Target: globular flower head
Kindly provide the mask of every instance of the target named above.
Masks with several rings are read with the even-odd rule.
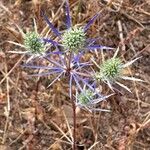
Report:
[[[75,26],[71,28],[70,29],[65,31],[65,32],[62,36],[62,45],[63,45],[65,49],[67,49],[71,51],[75,51],[74,52],[82,49],[85,45],[86,40],[86,36],[82,27],[79,27]]]
[[[105,96],[102,95],[96,92],[96,90],[94,91],[88,88],[86,88],[85,85],[82,91],[79,92],[81,93],[76,92],[76,105],[81,108],[84,108],[90,111],[90,112],[95,111],[105,111],[109,112],[109,110],[97,108],[95,108],[97,104],[114,94],[112,94]]]
[[[103,62],[103,64],[99,67],[100,69],[100,71],[96,73],[95,77],[97,78],[95,79],[101,80],[105,80],[114,81],[116,79],[121,75],[122,71],[123,68],[121,67],[122,63],[120,59],[118,58],[113,58],[109,59]]]
[[[80,104],[85,105],[89,103],[91,99],[93,99],[95,94],[90,90],[83,90],[85,91],[77,95],[77,98]]]
[[[25,46],[28,50],[29,51],[33,54],[38,54],[43,53],[45,49],[44,44],[40,41],[39,36],[36,32],[29,32],[25,34],[24,40],[24,44]]]
[[[107,60],[102,63],[103,64],[99,66],[93,59],[93,61],[100,70],[99,71],[94,73],[94,76],[96,80],[100,80],[107,84],[113,91],[114,87],[112,86],[114,83],[122,87],[128,91],[131,92],[131,91],[128,87],[121,83],[120,82],[119,80],[123,79],[124,80],[140,81],[144,81],[143,80],[133,77],[127,76],[124,74],[124,70],[133,63],[140,58],[140,57],[130,61],[124,64],[122,63],[121,59],[120,59],[116,57],[119,50],[118,48],[113,57],[113,58]]]
[[[98,13],[90,19],[88,23],[85,26],[81,27],[77,27],[77,25],[72,25],[72,20],[71,20],[69,4],[68,0],[66,0],[65,7],[66,5],[66,24],[67,30],[63,33],[61,32],[57,29],[54,26],[45,14],[43,12],[42,14],[45,20],[56,36],[59,37],[60,40],[59,40],[56,42],[48,38],[43,38],[43,40],[47,43],[51,43],[51,44],[55,43],[57,45],[62,46],[65,51],[68,51],[76,53],[83,51],[82,52],[81,54],[84,54],[84,51],[91,51],[97,49],[108,49],[110,50],[114,48],[104,46],[97,44],[96,45],[96,40],[97,42],[98,38],[91,39],[86,37],[86,32],[94,22],[96,20],[100,13]]]
[[[41,32],[40,34],[37,29],[37,24],[34,18],[33,19],[33,26],[34,24],[32,31],[31,31],[24,33],[24,32],[17,24],[16,27],[17,27],[19,31],[22,36],[23,42],[21,43],[16,42],[12,41],[8,41],[8,42],[13,44],[15,45],[23,48],[23,50],[19,51],[18,50],[16,51],[12,50],[14,51],[9,51],[10,53],[21,54],[25,54],[29,57],[28,58],[26,62],[27,63],[33,60],[34,59],[39,58],[43,58],[51,53],[49,50],[48,52],[50,45],[45,43],[45,41],[43,41],[42,37],[47,35],[48,34],[42,31],[45,31],[45,27]],[[53,42],[52,44],[54,45],[55,43]]]

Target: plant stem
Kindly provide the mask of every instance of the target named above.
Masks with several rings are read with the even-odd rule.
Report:
[[[72,93],[71,96],[72,105],[73,113],[73,150],[76,150],[76,105],[74,101],[73,100]]]
[[[73,95],[72,87],[69,88],[71,88],[71,92],[70,96],[72,96],[70,98],[72,102],[73,116],[73,150],[76,150],[76,103],[74,102]],[[67,66],[70,74],[72,59],[72,55],[73,55],[71,51],[68,57],[69,57],[68,64],[68,66]],[[71,73],[70,76],[71,78]]]

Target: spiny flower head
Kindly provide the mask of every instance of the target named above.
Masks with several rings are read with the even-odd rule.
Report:
[[[110,59],[109,59],[104,62],[103,63],[99,68],[100,68],[100,72],[97,72],[96,75],[96,79],[101,80],[106,80],[113,81],[117,78],[118,78],[121,73],[123,68],[121,67],[122,63],[120,59],[118,58],[112,58]]]
[[[79,27],[75,26],[73,27],[68,30],[66,30],[66,31],[62,36],[62,43],[65,49],[69,49],[71,51],[77,51],[82,49],[85,45],[86,40],[86,36],[82,27]]]
[[[83,90],[85,91],[77,95],[77,98],[80,104],[84,105],[88,104],[91,99],[93,99],[93,98],[95,94],[90,90]]]
[[[133,77],[127,76],[124,74],[124,70],[129,66],[134,63],[134,62],[140,58],[140,57],[130,61],[124,64],[122,63],[121,59],[120,59],[116,57],[118,53],[119,49],[118,48],[113,57],[113,58],[107,60],[103,62],[103,63],[100,67],[93,59],[93,61],[100,70],[101,71],[95,72],[94,76],[96,80],[100,80],[107,84],[112,90],[114,89],[113,84],[114,86],[114,83],[122,87],[128,91],[131,92],[131,91],[128,87],[121,83],[120,82],[121,79],[126,80],[138,81],[142,81],[143,83],[143,80]]]
[[[78,94],[78,89],[76,92],[76,104],[78,107],[86,109],[90,111],[90,112],[95,111],[106,111],[108,112],[109,110],[98,108],[96,108],[96,105],[106,99],[112,95],[114,94],[112,94],[105,96],[102,95],[96,92],[98,92],[95,88],[95,91],[94,91],[90,88],[91,89],[87,88],[86,88],[85,84],[83,88]]]
[[[39,54],[44,52],[45,48],[44,49],[44,45],[39,39],[39,35],[35,32],[29,32],[25,34],[24,40],[24,44],[27,49],[32,53],[35,54]]]
[[[65,5],[66,11],[66,25],[67,29],[65,32],[61,32],[57,29],[54,26],[46,15],[42,11],[42,15],[47,23],[54,33],[58,38],[60,40],[56,41],[51,40],[53,39],[47,38],[43,38],[43,41],[47,43],[50,43],[57,47],[58,46],[62,46],[66,53],[66,51],[72,52],[77,54],[78,53],[82,54],[83,55],[85,51],[91,51],[97,49],[106,49],[111,50],[114,48],[104,46],[97,44],[96,45],[98,38],[92,38],[94,39],[88,38],[86,36],[87,31],[97,18],[98,17],[100,13],[99,12],[90,19],[88,23],[84,26],[84,25],[81,27],[77,27],[77,25],[73,25],[72,22],[70,14],[70,12],[69,4],[68,0],[64,0],[66,1]]]
[[[42,39],[43,35],[45,38],[46,34],[47,36],[48,30],[47,33],[44,32],[46,27],[39,33],[37,29],[38,29],[37,26],[36,20],[33,17],[33,29],[31,31],[24,33],[24,32],[17,24],[16,26],[18,29],[21,35],[22,35],[23,43],[20,43],[12,41],[8,41],[8,42],[20,47],[24,49],[19,51],[18,50],[16,51],[12,50],[14,51],[8,51],[11,53],[20,54],[24,54],[28,56],[28,60],[27,58],[26,63],[27,63],[33,60],[34,59],[39,58],[43,58],[51,53],[50,48],[51,45],[45,43]]]

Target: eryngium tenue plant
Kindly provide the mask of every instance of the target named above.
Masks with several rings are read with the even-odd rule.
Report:
[[[22,44],[10,41],[15,45],[23,47],[26,51],[17,52],[13,52],[16,53],[25,54],[29,57],[24,67],[41,70],[37,74],[33,74],[30,76],[51,76],[55,77],[48,87],[49,87],[57,81],[63,78],[67,79],[69,87],[69,94],[73,107],[74,133],[73,149],[77,148],[76,147],[76,107],[84,108],[90,111],[108,111],[110,110],[97,108],[96,105],[100,102],[111,96],[113,94],[107,95],[103,95],[99,92],[98,87],[101,81],[105,82],[109,87],[113,90],[112,84],[118,84],[126,89],[130,91],[126,86],[117,81],[121,79],[135,80],[140,81],[142,80],[131,77],[126,77],[122,75],[122,70],[126,67],[132,64],[136,59],[129,62],[125,64],[123,64],[120,58],[116,58],[117,52],[115,53],[114,57],[109,59],[105,61],[100,65],[94,60],[87,62],[83,62],[84,55],[90,51],[91,52],[94,50],[111,50],[116,49],[109,47],[96,44],[95,45],[97,38],[89,39],[86,31],[87,31],[100,14],[98,13],[92,18],[91,18],[87,24],[82,26],[74,25],[72,23],[68,1],[66,1],[65,4],[66,26],[66,30],[62,31],[62,32],[55,28],[43,11],[42,16],[45,20],[48,25],[57,38],[56,42],[47,36],[42,36],[42,34],[38,34],[36,24],[34,20],[35,31],[25,33],[19,28],[23,36],[24,40]],[[33,62],[40,60],[47,61],[47,66],[39,65],[33,65]],[[94,65],[98,66],[98,71],[94,71],[92,67]],[[72,86],[74,85],[76,89],[75,93],[72,92]]]

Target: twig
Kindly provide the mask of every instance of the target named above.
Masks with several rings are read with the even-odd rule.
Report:
[[[12,141],[9,145],[10,146],[18,141],[24,134],[27,130],[26,128],[16,139]]]
[[[7,94],[7,108],[5,108],[5,112],[6,120],[4,131],[2,143],[4,144],[6,140],[6,133],[8,126],[10,111],[10,102],[9,89],[9,80],[7,76],[6,80],[6,84]],[[7,73],[8,70],[7,65],[6,63],[5,65],[5,72]]]
[[[138,33],[143,31],[143,29],[138,27],[137,28],[127,34],[127,36],[124,40],[123,43],[126,44],[130,43],[132,39],[133,40],[137,34],[140,34]]]
[[[71,143],[72,143],[71,139],[66,135],[66,132],[65,134],[61,128],[60,129],[58,125],[51,120],[51,124],[58,129],[67,140]]]
[[[0,82],[1,85],[3,82],[11,73],[18,65],[22,60],[25,55],[22,55],[18,61],[17,62],[12,68],[5,76]]]
[[[133,45],[130,41],[129,41],[130,46],[134,53],[135,55],[136,53],[135,49]],[[128,33],[128,32],[127,28],[125,24],[123,24],[123,27],[126,33]]]
[[[140,12],[146,15],[150,16],[150,13],[140,8],[139,9],[138,13],[139,12]]]
[[[137,99],[138,107],[138,113],[140,109],[140,103],[141,101],[139,95],[139,91],[136,84],[136,81],[133,81],[134,88]],[[127,69],[129,70],[129,74],[132,76],[133,76],[132,73],[131,69],[128,67]]]
[[[28,146],[28,144],[32,141],[34,136],[32,134],[30,135],[29,136],[23,143],[23,146],[19,148],[19,150],[23,150],[24,148]],[[27,149],[28,149],[28,148],[27,147]]]
[[[147,46],[137,53],[136,53],[132,59],[136,58],[136,57],[142,53],[147,50],[148,51],[150,47],[150,44],[147,45]]]
[[[3,9],[10,15],[12,14],[10,10],[1,3],[3,2],[0,2],[0,7]]]
[[[121,11],[120,12],[121,14],[130,20],[131,20],[140,26],[140,27],[145,28],[140,22],[125,12]]]
[[[64,119],[65,118],[68,129],[68,131],[73,142],[73,138],[70,126],[69,127],[69,122],[68,121],[65,113],[64,112],[63,110]]]
[[[95,147],[94,146],[98,144],[100,142],[96,142],[87,150],[91,150]]]
[[[12,79],[8,77],[10,83],[15,86],[15,90],[16,88],[19,92],[23,91],[17,86],[16,85]],[[1,69],[0,71],[3,75],[4,77],[6,75]]]
[[[117,21],[117,22],[119,33],[120,40],[121,42],[122,49],[124,52],[126,48],[125,47],[124,41],[123,34],[122,24],[120,20]]]

